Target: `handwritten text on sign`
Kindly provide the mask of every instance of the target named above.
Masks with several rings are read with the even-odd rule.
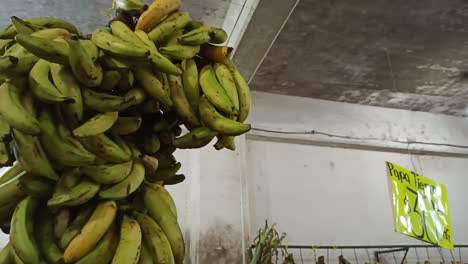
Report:
[[[393,163],[387,162],[387,166],[392,186],[395,226],[396,231],[421,240],[449,249],[453,249],[452,233],[447,195],[445,186]]]

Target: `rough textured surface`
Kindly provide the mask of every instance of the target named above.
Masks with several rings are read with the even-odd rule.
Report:
[[[461,0],[436,1],[432,0],[357,0],[353,1],[327,0],[301,0],[252,82],[252,88],[262,91],[354,103],[464,116],[468,105],[468,70],[466,34],[468,30],[468,2]],[[257,20],[258,8],[251,23]],[[243,37],[250,38],[251,34]]]

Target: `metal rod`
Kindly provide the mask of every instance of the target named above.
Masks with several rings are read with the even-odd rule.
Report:
[[[368,249],[389,248],[427,248],[425,249],[432,248],[439,248],[438,246],[430,245],[387,245],[367,246],[363,245],[349,246],[316,246],[296,245],[288,245],[287,248],[290,249],[301,249],[299,248],[308,249],[340,249]],[[454,245],[455,248],[468,248],[468,245]]]

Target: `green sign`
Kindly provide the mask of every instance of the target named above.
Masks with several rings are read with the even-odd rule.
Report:
[[[388,173],[392,187],[395,230],[401,233],[438,246],[449,249],[453,249],[452,232],[447,195],[445,186],[393,163],[387,162]]]

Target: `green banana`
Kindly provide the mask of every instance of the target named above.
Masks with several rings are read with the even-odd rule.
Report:
[[[138,110],[143,113],[148,113],[152,114],[156,113],[160,113],[161,108],[159,103],[157,100],[151,99],[149,99],[145,101],[145,102],[138,106]]]
[[[64,263],[72,263],[89,254],[109,229],[114,221],[117,213],[117,205],[115,201],[105,201],[100,203],[99,203],[88,221],[83,227],[80,232],[68,245],[64,252]]]
[[[177,45],[176,45],[172,45],[168,46],[165,46],[160,48],[160,52],[165,55],[171,58],[176,59],[182,60],[194,58],[200,51],[200,46]]]
[[[155,123],[152,127],[152,131],[157,132],[161,132],[166,130],[170,130],[177,125],[179,121],[178,117],[174,116],[164,116],[164,118]]]
[[[11,16],[10,19],[17,33],[26,34],[31,34],[37,31],[44,29],[44,27],[38,26],[31,23],[23,20],[15,16]]]
[[[200,73],[199,81],[204,94],[209,99],[211,103],[223,112],[229,115],[232,115],[236,113],[236,110],[232,102],[227,93],[218,81],[214,70],[211,64],[210,64],[203,67]]]
[[[118,119],[118,112],[108,112],[106,113],[98,114],[94,116],[83,124],[73,130],[73,135],[77,137],[83,137],[96,136],[100,134],[104,133],[110,129]]]
[[[213,68],[216,76],[220,84],[224,89],[231,100],[236,111],[239,111],[239,98],[235,81],[231,72],[228,67],[224,65],[219,63],[215,63]]]
[[[40,27],[44,27],[52,29],[63,29],[69,32],[77,34],[79,32],[78,31],[75,26],[68,22],[62,19],[58,18],[41,17],[39,18],[34,18],[26,20],[26,22],[30,23],[35,26]],[[9,25],[8,27],[1,32],[0,33],[0,39],[13,39],[17,33],[15,28],[13,25]]]
[[[141,104],[142,103],[147,99],[147,95],[144,89],[137,87],[134,88],[130,90],[126,93],[126,97],[131,97],[135,98],[135,100],[134,104],[137,105]]]
[[[56,263],[62,258],[63,254],[55,242],[53,222],[51,220],[52,216],[47,212],[47,208],[43,208],[39,214],[38,220],[35,226],[36,240],[42,255],[49,263]]]
[[[128,70],[126,70],[121,72],[121,80],[117,88],[122,91],[127,91],[133,87],[135,81],[135,77],[132,71]]]
[[[208,128],[204,127],[198,127],[200,128],[196,128],[183,136],[178,138],[174,139],[173,143],[174,147],[181,149],[187,149],[200,148],[205,146],[211,142],[212,140],[218,133]]]
[[[159,79],[163,86],[163,88],[166,92],[166,93],[170,94],[169,80],[168,79],[167,74],[161,72],[157,72],[158,79]]]
[[[122,78],[120,71],[116,70],[108,70],[103,73],[103,79],[101,83],[101,85],[98,90],[111,91],[115,89],[119,84],[119,83]]]
[[[141,246],[140,257],[138,263],[139,264],[154,264],[153,259],[151,254],[149,248],[143,240]]]
[[[10,146],[8,143],[0,142],[0,167],[9,166],[11,166],[14,161],[14,156],[13,156],[11,151],[10,150]]]
[[[239,109],[238,122],[244,122],[247,118],[249,114],[251,106],[251,94],[249,86],[233,62],[229,59],[225,59],[224,64],[228,67],[232,74],[237,86],[237,91],[239,99]]]
[[[172,154],[158,153],[153,156],[159,161],[159,168],[164,169],[165,169],[169,168],[173,166],[178,162]]]
[[[14,140],[14,147],[15,155],[18,161],[24,166],[25,170],[32,174],[44,177],[53,180],[57,180],[58,176],[54,170],[48,158],[45,153],[43,148],[38,138],[37,137],[25,134],[15,129],[14,128],[12,133]]]
[[[52,63],[50,66],[50,70],[52,78],[54,84],[57,88],[64,96],[73,100],[73,102],[66,104],[62,105],[61,107],[66,118],[70,123],[75,125],[79,123],[83,120],[83,99],[81,93],[80,87],[73,74],[71,70],[66,66]]]
[[[65,232],[70,222],[70,209],[65,207],[60,209],[54,214],[53,219],[53,230],[55,239],[60,239]]]
[[[67,40],[69,47],[69,64],[77,80],[82,84],[88,87],[97,87],[101,85],[103,78],[103,69],[99,63],[95,63],[84,47],[78,39],[72,37]]]
[[[187,60],[183,60],[182,63],[183,75],[182,73],[183,86],[186,96],[188,100],[194,111],[198,111],[198,107],[201,93],[199,82],[199,74],[198,69],[196,63],[194,59],[189,59]]]
[[[11,167],[9,168],[7,172],[4,173],[0,179],[0,208],[4,208],[8,206],[13,203],[13,204],[17,204],[19,200],[21,200],[25,195],[25,194],[18,185],[20,180],[24,175],[22,166],[18,163],[16,163]],[[3,218],[3,215],[0,217]]]
[[[39,117],[40,124],[42,132],[40,136],[41,143],[44,147],[45,150],[48,155],[53,161],[58,163],[63,166],[83,166],[92,164],[95,160],[96,156],[93,154],[83,149],[83,147],[78,147],[66,140],[60,136],[55,125],[54,119],[49,111],[42,111]]]
[[[146,155],[141,155],[140,153],[140,158],[145,168],[145,171],[147,175],[156,172],[159,166],[159,162],[155,157]]]
[[[107,70],[128,70],[130,67],[131,63],[127,60],[121,57],[115,56],[111,56],[107,54],[101,59],[104,67]]]
[[[0,71],[1,73],[5,73],[10,69],[16,65],[17,65],[19,61],[16,57],[10,56],[2,56],[4,57],[0,57]]]
[[[119,237],[118,232],[112,226],[106,233],[96,246],[94,250],[93,250],[85,256],[79,259],[75,264],[94,264],[98,259],[100,263],[110,263],[112,259],[116,252],[119,242]]]
[[[98,28],[92,35],[92,39],[93,43],[102,49],[114,54],[128,57],[132,57],[136,58],[141,57],[147,58],[149,55],[149,51],[146,49],[138,46],[131,42],[126,41],[122,39],[111,34],[110,32],[103,28]]]
[[[39,58],[22,47],[18,44],[15,44],[11,49],[7,51],[10,54],[6,56],[14,57],[15,63],[9,63],[8,59],[4,58],[2,59],[3,69],[4,70],[0,70],[1,73],[8,77],[21,76],[29,72],[35,64],[39,59]],[[17,49],[15,45],[19,45]]]
[[[184,122],[186,124],[191,127],[200,127],[200,122],[196,114],[190,104],[185,94],[184,89],[182,86],[182,80],[180,77],[172,75],[168,75],[171,94],[171,98],[174,103],[175,111],[180,115]]]
[[[79,41],[81,45],[84,49],[85,51],[91,59],[94,62],[98,60],[100,55],[100,51],[98,47],[91,41],[93,40],[85,39],[79,39]]]
[[[127,216],[124,216],[121,226],[120,233],[120,240],[115,254],[112,260],[112,264],[137,264],[140,256],[140,250],[142,242],[142,234],[140,226],[136,220],[132,219]]]
[[[221,28],[211,27],[211,38],[210,42],[216,44],[222,44],[228,40],[228,36],[227,32],[223,29]]]
[[[26,263],[41,263],[41,258],[39,250],[34,234],[34,216],[38,206],[38,201],[31,197],[27,197],[18,204],[12,217],[10,235],[10,242],[19,258]]]
[[[139,130],[143,120],[141,116],[136,116],[134,117],[118,117],[117,121],[116,121],[110,131],[119,135],[128,135],[134,133]]]
[[[181,174],[177,174],[164,180],[164,185],[175,185],[181,183],[186,179],[185,175]]]
[[[168,93],[165,92],[161,83],[158,79],[153,73],[149,67],[140,67],[133,71],[136,79],[147,93],[153,98],[157,100],[164,106],[168,108],[172,107],[173,103]]]
[[[4,54],[11,46],[15,44],[15,41],[12,39],[6,39],[4,40],[0,40],[0,56],[4,55]]]
[[[102,190],[98,195],[103,199],[113,199],[115,200],[124,199],[137,190],[142,183],[144,179],[145,175],[145,169],[143,165],[140,161],[135,160],[133,163],[133,167],[127,177],[118,183],[109,187],[109,188]]]
[[[0,263],[9,264],[15,263],[14,262],[14,258],[12,250],[13,252],[14,250],[10,242],[8,242],[2,249],[0,252]],[[152,263],[151,261],[150,264]]]
[[[169,264],[182,263],[175,260],[174,255],[171,249],[170,241],[163,230],[164,230],[157,222],[148,216],[141,213],[137,213],[136,218],[141,227],[143,242],[146,245],[149,252],[152,257],[152,263],[165,263]]]
[[[104,134],[92,137],[82,138],[81,137],[81,141],[86,148],[87,149],[99,157],[109,162],[118,163],[128,162],[131,158],[131,154],[122,149],[122,148]]]
[[[147,47],[143,41],[136,35],[134,31],[129,28],[126,24],[118,20],[115,20],[111,22],[109,26],[111,30],[111,34],[125,41],[132,43],[137,46],[141,48],[147,48]]]
[[[175,261],[175,263],[183,263],[185,256],[185,247],[183,238],[181,230],[177,222],[177,220],[171,212],[164,200],[160,198],[160,193],[151,188],[146,187],[143,192],[144,202],[149,214],[161,228],[169,241],[171,246]]]
[[[177,11],[166,18],[157,26],[152,30],[148,34],[149,38],[157,45],[155,46],[161,46],[173,32],[181,29],[185,27],[191,20],[190,16],[187,12],[181,11]]]
[[[80,232],[83,227],[87,222],[92,214],[94,210],[94,207],[90,206],[86,206],[77,212],[76,216],[69,226],[67,228],[64,233],[58,240],[59,247],[64,251],[69,244]]]
[[[48,103],[73,102],[74,99],[68,98],[64,95],[54,86],[49,79],[50,63],[44,60],[40,59],[33,67],[29,74],[29,85],[31,90],[38,99],[43,102]]]
[[[147,154],[154,154],[159,151],[159,150],[161,146],[160,140],[158,136],[152,133],[147,133],[143,135],[143,143],[142,148],[143,146],[143,151]]]
[[[115,184],[120,182],[126,178],[132,171],[133,161],[129,161],[119,164],[99,165],[95,165],[83,167],[80,169],[83,174],[95,181],[99,183],[106,184]]]
[[[113,3],[113,8],[118,9],[124,10],[126,12],[133,15],[138,15],[142,12],[148,8],[148,6],[140,0],[114,0]]]
[[[188,45],[201,45],[210,42],[211,38],[211,27],[207,25],[204,25],[186,33],[179,37],[178,40],[181,44]]]
[[[158,169],[155,173],[146,175],[148,181],[153,182],[162,181],[168,178],[173,176],[179,171],[181,167],[181,163],[178,162],[169,168],[162,168]]]
[[[25,174],[19,181],[18,186],[23,192],[32,197],[41,198],[46,198],[46,199],[50,197],[53,191],[53,182],[49,180],[42,177],[37,177],[29,174]]]
[[[175,136],[173,132],[171,131],[161,131],[159,134],[159,138],[163,146],[172,146],[173,142],[173,141],[175,138]]]
[[[238,122],[225,117],[217,112],[216,108],[213,106],[205,95],[201,97],[199,109],[201,118],[203,123],[208,127],[217,132],[223,135],[235,136],[243,134],[250,130],[250,125]]]
[[[233,136],[220,136],[218,139],[218,140],[214,146],[214,147],[216,150],[220,150],[224,148],[230,149],[230,150],[234,151],[236,150],[235,141],[235,137]]]
[[[97,195],[100,189],[100,184],[87,180],[82,180],[81,182],[64,192],[57,190],[54,193],[51,199],[48,200],[47,204],[49,207],[68,206],[77,206],[86,203]]]
[[[67,43],[62,42],[48,39],[32,35],[23,34],[19,34],[14,38],[18,43],[33,54],[42,59],[51,62],[66,65],[68,64],[69,50]]]
[[[82,88],[81,90],[83,98],[84,104],[89,109],[100,112],[118,112],[127,109],[135,104],[135,97],[121,96],[112,95],[105,93],[99,93],[86,88]]]
[[[200,21],[193,20],[191,21],[186,25],[184,29],[187,31],[191,31],[198,28],[202,27],[206,25],[205,23]]]
[[[153,189],[157,192],[159,193],[159,198],[167,205],[174,216],[177,220],[177,209],[174,201],[172,197],[166,188],[159,184],[154,184],[146,182],[146,186]]]
[[[22,106],[21,101],[21,91],[23,87],[20,81],[14,80],[8,80],[0,86],[0,113],[10,126],[24,133],[32,135],[36,135],[40,133],[40,129],[38,120]]]

